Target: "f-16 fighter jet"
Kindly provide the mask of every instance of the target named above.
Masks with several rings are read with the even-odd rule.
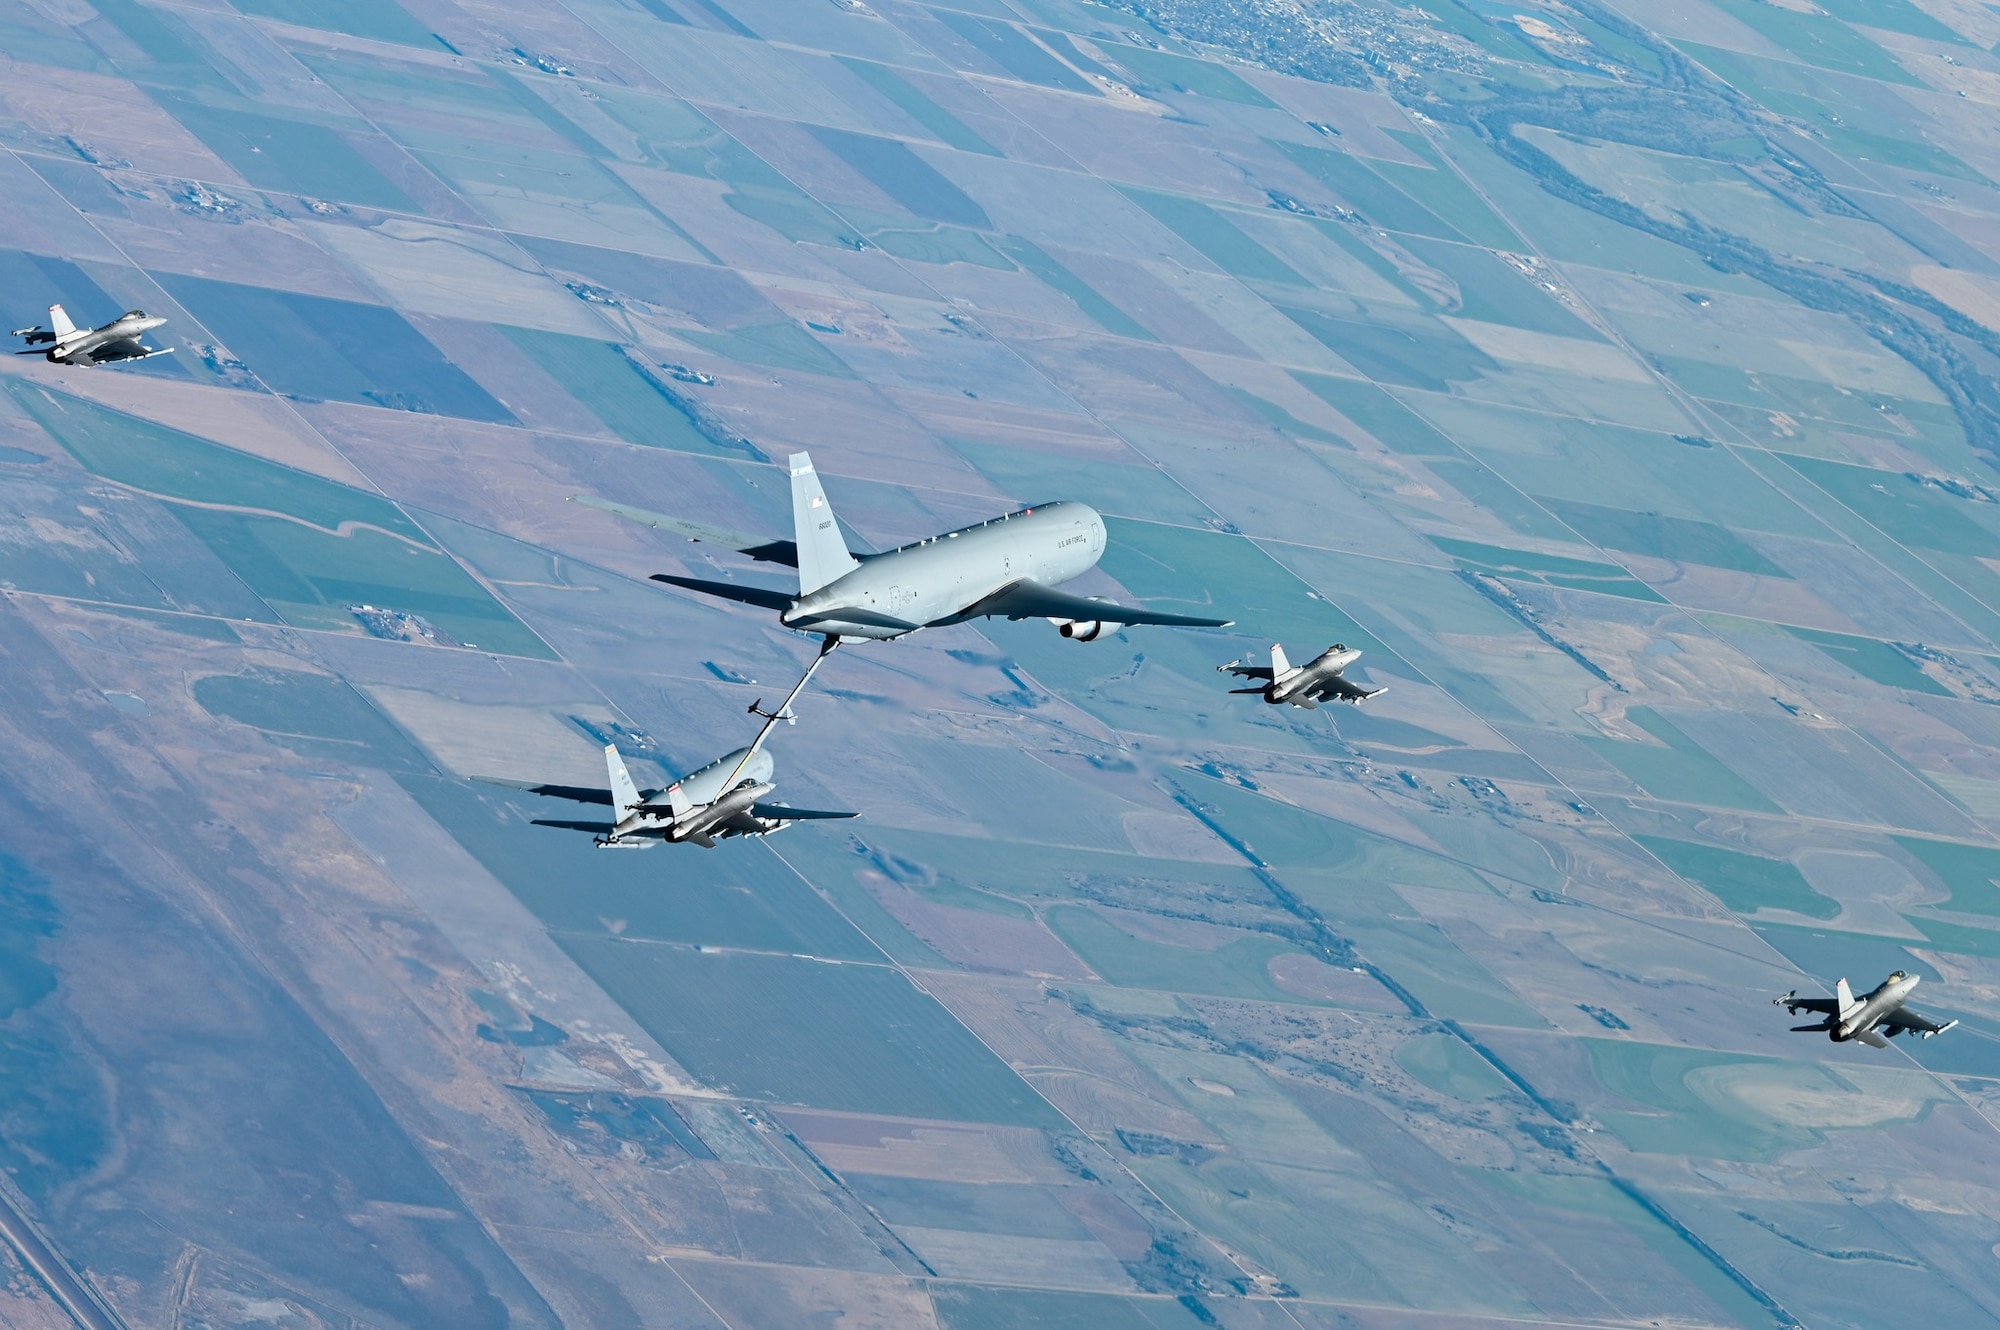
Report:
[[[1094,567],[1103,553],[1108,533],[1098,513],[1081,503],[1059,502],[1030,508],[878,554],[855,556],[847,547],[808,454],[790,455],[795,541],[786,542],[742,536],[693,523],[600,504],[695,539],[721,543],[760,560],[798,568],[797,593],[661,573],[653,580],[776,611],[782,624],[803,631],[843,639],[892,639],[923,628],[992,617],[1049,619],[1067,639],[1090,642],[1110,627],[1135,624],[1223,627],[1231,621],[1154,612],[1054,589]]]
[[[50,326],[14,330],[13,335],[24,339],[29,349],[15,354],[41,355],[52,363],[90,367],[113,362],[142,359],[167,353],[172,349],[146,346],[142,335],[163,325],[167,320],[138,310],[127,311],[114,321],[96,329],[79,329],[60,304],[49,307]]]
[[[764,801],[772,792],[773,759],[764,744],[779,720],[794,721],[791,704],[833,645],[829,642],[777,710],[763,710],[761,700],[749,708],[765,722],[750,745],[736,750],[660,789],[638,789],[614,744],[605,747],[610,789],[488,781],[541,795],[610,807],[611,821],[536,820],[534,825],[593,832],[595,844],[603,848],[644,848],[659,842],[692,842],[708,849],[733,836],[765,836],[799,821],[847,819],[857,814],[793,808]]]
[[[1904,1006],[1909,994],[1919,984],[1919,978],[1898,969],[1872,991],[1857,998],[1844,977],[1837,982],[1835,998],[1799,998],[1793,990],[1773,1000],[1794,1015],[1803,1010],[1823,1015],[1822,1023],[1792,1027],[1796,1032],[1825,1032],[1835,1042],[1858,1040],[1877,1048],[1889,1047],[1887,1036],[1916,1033],[1927,1039],[1959,1024],[1957,1020],[1939,1024]]]
[[[1248,665],[1243,659],[1217,667],[1219,671],[1259,681],[1256,686],[1230,690],[1237,694],[1258,694],[1269,704],[1284,703],[1315,710],[1321,701],[1336,700],[1359,704],[1386,691],[1386,687],[1367,689],[1345,678],[1343,671],[1361,656],[1361,652],[1338,643],[1302,666],[1292,666],[1281,645],[1272,645],[1270,667]]]

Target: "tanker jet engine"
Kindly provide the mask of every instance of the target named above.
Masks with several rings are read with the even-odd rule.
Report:
[[[1386,687],[1367,689],[1345,678],[1343,671],[1360,657],[1361,652],[1338,643],[1301,667],[1291,665],[1281,645],[1272,645],[1270,667],[1248,665],[1241,659],[1217,667],[1219,671],[1259,681],[1256,686],[1230,690],[1237,694],[1258,694],[1269,704],[1285,703],[1313,710],[1324,700],[1341,700],[1357,705],[1386,691]]]
[[[1794,990],[1774,999],[1774,1004],[1784,1006],[1793,1015],[1804,1009],[1824,1016],[1822,1023],[1791,1027],[1797,1032],[1825,1032],[1835,1042],[1858,1040],[1877,1048],[1889,1047],[1887,1036],[1916,1033],[1927,1039],[1957,1026],[1957,1020],[1939,1024],[1904,1006],[1909,994],[1919,984],[1919,978],[1898,969],[1872,991],[1857,998],[1844,977],[1837,982],[1835,998],[1799,998]]]
[[[610,789],[599,789],[493,780],[487,781],[541,795],[610,807],[611,821],[535,820],[534,825],[593,832],[595,844],[602,848],[646,848],[657,842],[691,842],[711,849],[722,838],[769,835],[798,821],[848,819],[857,814],[794,808],[764,801],[773,791],[773,760],[764,743],[779,720],[794,721],[791,705],[833,644],[829,642],[777,710],[763,710],[761,699],[749,708],[765,722],[750,745],[736,750],[660,789],[638,789],[614,744],[605,747]]]
[[[50,326],[14,330],[13,335],[23,338],[29,348],[15,354],[43,356],[52,363],[90,367],[117,361],[137,360],[168,353],[171,349],[145,346],[142,335],[166,323],[163,317],[149,316],[142,310],[129,310],[114,321],[95,329],[78,329],[60,304],[49,307]]]
[[[721,543],[762,561],[792,565],[799,570],[798,593],[659,573],[652,580],[775,611],[784,626],[837,639],[892,639],[923,628],[992,617],[1049,619],[1066,639],[1093,641],[1109,627],[1137,624],[1224,627],[1231,621],[1154,612],[1054,589],[1094,567],[1104,552],[1107,532],[1100,515],[1083,503],[1059,502],[1030,508],[878,554],[855,556],[847,547],[807,453],[790,455],[795,542],[763,540],[607,504],[598,505],[698,539]]]

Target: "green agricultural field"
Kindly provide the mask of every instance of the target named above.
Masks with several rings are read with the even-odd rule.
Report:
[[[688,410],[662,385],[642,369],[616,344],[540,330],[505,327],[501,330],[530,357],[548,369],[568,393],[594,412],[614,433],[632,443],[715,456],[741,456],[743,450],[721,447],[702,430]]]
[[[415,541],[424,541],[423,533],[400,509],[386,499],[265,460],[65,394],[55,393],[16,380],[9,388],[14,396],[84,467],[96,475],[166,499],[277,513],[332,531],[352,522],[367,525]]]
[[[1210,1323],[1179,1300],[1163,1296],[1140,1298],[1101,1294],[940,1283],[932,1287],[931,1299],[941,1330],[1199,1330]]]
[[[1781,460],[1839,503],[1895,541],[1907,546],[1987,558],[2000,558],[2000,534],[1977,519],[1972,510],[1981,507],[1919,483],[1902,474],[1796,456],[1786,456]]]
[[[1099,974],[1114,985],[1167,992],[1194,993],[1280,1003],[1312,1004],[1316,1001],[1280,988],[1269,976],[1269,961],[1280,955],[1305,954],[1298,946],[1271,937],[1242,937],[1210,950],[1152,942],[1128,935],[1095,911],[1082,907],[1056,907],[1045,915],[1049,927]]]
[[[1086,879],[1142,883],[1166,900],[1182,897],[1199,900],[1221,886],[1232,896],[1265,899],[1266,891],[1247,867],[1148,857],[1144,855],[1010,841],[1006,855],[994,854],[994,840],[871,825],[856,829],[866,855],[839,852],[855,869],[868,867],[872,858],[882,860],[889,875],[927,892],[932,882],[947,882],[986,896],[1033,902],[1074,900],[1080,895],[1076,882]],[[815,872],[815,881],[835,867],[830,845],[810,858],[825,869]]]
[[[956,149],[996,157],[1002,155],[994,147],[889,66],[847,56],[836,56],[838,62],[943,142]]]
[[[1636,834],[1632,837],[1680,877],[1704,887],[1734,913],[1749,914],[1765,908],[1784,909],[1818,919],[1832,920],[1840,913],[1839,903],[1814,890],[1795,866],[1787,861],[1661,837]]]
[[[1604,548],[1650,557],[1788,579],[1791,575],[1723,526],[1714,523],[1538,496],[1538,501],[1583,538]]]
[[[1552,1210],[1569,1221],[1557,1232],[1614,1227],[1637,1241],[1646,1255],[1656,1257],[1714,1303],[1720,1323],[1759,1327],[1771,1321],[1769,1310],[1717,1264],[1696,1250],[1628,1189],[1610,1179],[1590,1174],[1535,1173],[1522,1170],[1475,1170],[1467,1173],[1492,1190],[1503,1206]]]
[[[1646,707],[1632,707],[1627,718],[1660,741],[1660,747],[1590,735],[1579,735],[1579,740],[1657,798],[1669,801],[1708,806],[1720,806],[1776,814],[1782,810],[1653,710]]]
[[[1466,237],[1357,157],[1342,152],[1274,141],[1272,145],[1343,198],[1373,224],[1385,230],[1464,242]]]
[[[155,66],[148,72],[163,89],[198,89],[208,95],[232,96],[236,91],[204,55],[204,44],[185,21],[173,14],[130,0],[109,0],[96,11]],[[45,33],[50,25],[35,24],[30,30]]]
[[[1421,1083],[1438,1092],[1466,1102],[1479,1102],[1513,1096],[1519,1093],[1504,1077],[1460,1039],[1448,1033],[1434,1032],[1407,1040],[1396,1048],[1394,1055],[1397,1064]]]
[[[296,26],[334,31],[361,38],[435,49],[437,43],[431,33],[406,10],[389,0],[342,0],[336,5],[317,0],[247,0],[241,7],[242,11]]]
[[[1124,67],[1134,77],[1134,86],[1140,89],[1164,88],[1246,105],[1270,108],[1275,104],[1224,66],[1212,61],[1198,60],[1164,51],[1122,44],[1100,43],[1099,48],[1107,59]]]
[[[1951,696],[1951,691],[1926,674],[1912,661],[1887,643],[1878,640],[1786,625],[1783,631],[1796,638],[1808,642],[1858,675],[1889,687],[1941,696]]]
[[[1663,598],[1620,566],[1533,552],[1517,551],[1470,541],[1432,536],[1432,542],[1462,568],[1506,579],[1531,581],[1573,590],[1592,591],[1631,599],[1663,602]]]
[[[1371,651],[1386,665],[1395,654],[1252,542],[1241,537],[1212,531],[1109,518],[1110,542],[1101,566],[1136,596],[1157,608],[1196,615],[1214,607],[1217,617],[1232,617],[1244,630],[1288,642],[1324,646],[1338,640]]]
[[[1370,161],[1369,166],[1419,202],[1433,214],[1479,246],[1517,252],[1526,248],[1520,238],[1483,202],[1475,191],[1448,165],[1426,137],[1413,132],[1391,129],[1385,131],[1429,164],[1424,167],[1389,161]]]
[[[1258,281],[1290,286],[1311,287],[1305,279],[1233,224],[1223,212],[1193,199],[1127,187],[1120,192],[1225,271],[1246,281]]]
[[[1719,8],[1811,66],[1912,87],[1922,86],[1889,53],[1837,19],[1818,14],[1752,3],[1747,0],[1714,0]]]
[[[1049,1128],[1064,1120],[932,998],[892,968],[750,953],[707,953],[672,945],[558,934],[564,949],[680,1063],[702,1080],[739,1097],[843,1111]]]
[[[330,126],[278,116],[263,108],[254,111],[228,109],[162,93],[175,117],[255,187],[338,202],[406,212],[420,211],[406,193],[386,179],[343,135]],[[357,125],[354,133],[368,132]]]
[[[75,399],[24,386],[14,389],[16,397],[86,467],[98,475],[162,497],[176,518],[289,623],[342,631],[356,629],[347,606],[364,602],[424,616],[462,643],[501,653],[549,658],[549,649],[403,513],[385,499]]]
[[[419,66],[353,52],[301,49],[295,58],[352,102],[382,116],[385,131],[396,137],[405,121],[419,122],[428,116],[454,119],[466,125],[479,125],[501,140],[528,130],[531,117],[522,106],[477,69],[442,69],[434,65]]]
[[[1347,442],[1342,436],[1300,419],[1281,406],[1248,390],[1230,386],[1225,391],[1255,416],[1261,418],[1275,430],[1295,437],[1342,445]]]
[[[737,361],[782,370],[851,379],[856,376],[848,366],[799,325],[786,321],[740,327],[726,332],[691,330],[681,330],[677,336]]]
[[[1012,499],[1028,505],[1053,499],[1052,489],[1059,487],[1063,498],[1088,503],[1101,513],[1138,519],[1198,523],[1213,517],[1214,513],[1166,473],[1134,455],[1131,464],[1108,462],[954,438],[945,441]]]
[[[551,650],[444,552],[426,540],[420,544],[364,527],[340,535],[294,521],[181,505],[174,514],[250,587],[288,621],[299,626],[341,631],[356,627],[347,607],[359,603],[421,615],[462,644],[490,652],[550,659]]]
[[[1897,1078],[1896,1089],[1914,1091],[1908,1102],[1885,1101],[1878,1117],[1857,1120],[1851,1106],[1857,1088],[1828,1068],[1815,1064],[1624,1040],[1583,1039],[1596,1078],[1612,1094],[1647,1105],[1651,1111],[1596,1109],[1594,1115],[1631,1148],[1640,1152],[1765,1162],[1824,1139],[1828,1130],[1845,1126],[1877,1126],[1920,1118],[1945,1092],[1913,1075]],[[1823,1116],[1813,1111],[1821,1103],[1832,1106]]]
[[[1071,299],[1082,311],[1114,335],[1147,341],[1158,341],[1155,336],[1100,293],[1029,241],[1010,235],[996,237],[994,242],[1007,257],[1055,290]]]
[[[1547,1029],[1547,1022],[1480,964],[1451,942],[1440,929],[1422,921],[1405,919],[1366,923],[1349,922],[1342,926],[1361,956],[1394,977],[1397,983],[1417,998],[1431,1016],[1474,1024],[1536,1029]]]
[[[1013,266],[978,232],[940,224],[926,226],[869,228],[868,241],[890,255],[915,262],[937,265],[963,263],[1009,272]]]
[[[211,675],[194,681],[194,699],[211,714],[260,729],[276,743],[310,760],[380,767],[404,775],[426,774],[434,770],[426,757],[353,688],[341,679],[295,671],[260,669],[237,675]]]
[[[1896,835],[1894,842],[1937,877],[1951,894],[1939,908],[1962,913],[2000,916],[2000,851],[1989,847]]]
[[[913,215],[941,223],[983,230],[991,229],[991,223],[983,209],[940,172],[900,140],[822,127],[812,130],[814,137],[856,172]]]
[[[1295,380],[1368,432],[1386,446],[1398,452],[1421,457],[1455,458],[1461,456],[1457,447],[1410,408],[1371,381],[1298,371],[1290,372]]]
[[[1091,1231],[1061,1205],[1049,1188],[1030,1184],[995,1182],[970,1183],[885,1175],[847,1174],[849,1188],[890,1225],[1090,1242]]]
[[[1396,386],[1446,393],[1452,384],[1475,381],[1500,367],[1466,339],[1438,320],[1411,316],[1387,309],[1372,311],[1372,319],[1345,318],[1314,309],[1278,303],[1276,307],[1328,349],[1374,380]]]
[[[1453,312],[1465,318],[1507,325],[1552,335],[1602,342],[1600,334],[1534,285],[1515,268],[1483,249],[1412,236],[1402,242],[1416,257],[1450,277],[1459,290],[1460,306]]]
[[[1479,459],[1468,454],[1463,456],[1431,459],[1426,463],[1441,479],[1474,506],[1495,516],[1515,533],[1538,540],[1571,541],[1576,536],[1544,508]]]
[[[937,18],[990,59],[1023,81],[1074,93],[1102,96],[1098,88],[1058,60],[1019,29],[1008,23],[946,8],[937,12]]]

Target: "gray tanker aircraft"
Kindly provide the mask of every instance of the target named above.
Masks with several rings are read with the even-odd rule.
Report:
[[[610,807],[611,821],[535,820],[534,825],[591,832],[600,848],[645,848],[660,842],[690,842],[712,849],[720,839],[768,835],[800,821],[848,819],[856,813],[800,809],[764,801],[773,791],[774,762],[765,742],[779,720],[794,721],[791,705],[833,645],[831,638],[777,710],[765,711],[760,701],[750,705],[751,712],[765,719],[751,745],[733,751],[661,789],[639,789],[614,745],[605,746],[609,789],[526,783],[481,778],[486,783],[502,785],[540,795]]]
[[[1090,642],[1110,627],[1137,624],[1224,628],[1232,621],[1155,612],[1053,589],[1095,567],[1104,551],[1108,534],[1100,515],[1086,505],[1066,501],[1037,506],[877,554],[855,555],[848,548],[807,453],[790,456],[795,541],[765,540],[599,502],[594,505],[702,540],[725,545],[759,560],[798,568],[798,593],[660,573],[652,580],[775,611],[784,626],[834,639],[891,639],[925,628],[989,617],[1049,619],[1067,639]]]
[[[165,318],[147,315],[143,310],[129,310],[110,323],[94,329],[79,329],[60,304],[49,307],[50,326],[15,329],[11,335],[23,338],[29,348],[15,354],[40,355],[52,363],[90,367],[113,362],[143,359],[168,353],[171,349],[146,346],[142,335],[165,324]]]
[[[1269,704],[1289,704],[1313,710],[1324,700],[1341,700],[1357,705],[1386,691],[1386,687],[1367,689],[1345,678],[1344,670],[1358,659],[1362,652],[1338,643],[1304,665],[1292,666],[1281,645],[1272,645],[1270,666],[1251,666],[1241,659],[1217,667],[1219,671],[1258,681],[1256,686],[1230,690],[1238,694],[1258,694]]]
[[[1791,1027],[1796,1032],[1825,1032],[1835,1042],[1857,1040],[1878,1048],[1889,1047],[1887,1036],[1916,1033],[1927,1039],[1957,1026],[1957,1020],[1939,1024],[1904,1006],[1909,995],[1919,982],[1919,977],[1898,969],[1872,991],[1857,998],[1844,977],[1837,982],[1835,998],[1799,998],[1794,989],[1773,1001],[1795,1015],[1803,1009],[1824,1016],[1822,1023]]]

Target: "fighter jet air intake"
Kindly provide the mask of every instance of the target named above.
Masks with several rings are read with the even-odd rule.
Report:
[[[989,617],[1049,619],[1066,639],[1093,641],[1109,627],[1138,624],[1225,628],[1230,620],[1163,613],[1065,593],[1054,588],[1094,568],[1104,551],[1108,534],[1100,515],[1083,503],[1059,502],[1032,507],[878,554],[856,555],[848,549],[808,453],[789,458],[795,535],[792,543],[739,535],[687,521],[598,504],[699,540],[726,545],[755,559],[798,568],[797,592],[662,573],[652,580],[775,611],[784,626],[839,639],[891,639],[925,628]]]
[[[1919,982],[1919,977],[1897,969],[1872,991],[1857,998],[1844,976],[1836,983],[1835,998],[1799,998],[1793,990],[1773,1000],[1794,1015],[1803,1010],[1821,1015],[1824,1019],[1819,1023],[1792,1027],[1795,1032],[1825,1032],[1835,1043],[1856,1040],[1877,1048],[1888,1048],[1888,1036],[1916,1033],[1927,1039],[1957,1026],[1957,1020],[1939,1024],[1904,1006],[1909,995]]]
[[[143,310],[129,310],[108,324],[94,329],[78,329],[60,303],[49,308],[49,328],[35,327],[14,330],[12,335],[23,338],[28,348],[15,354],[40,355],[52,363],[92,367],[113,362],[143,359],[168,353],[171,349],[147,346],[142,335],[165,324],[165,318],[147,315]]]

